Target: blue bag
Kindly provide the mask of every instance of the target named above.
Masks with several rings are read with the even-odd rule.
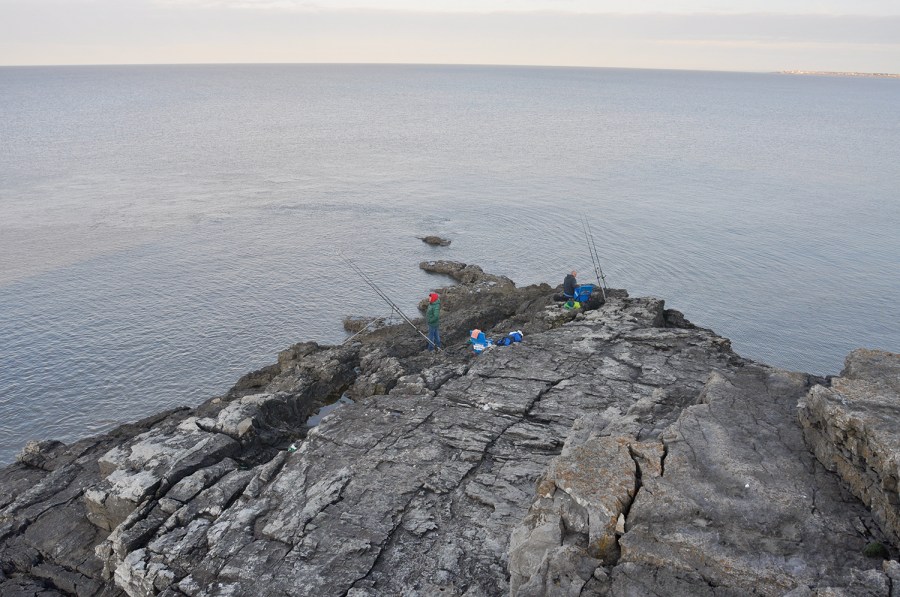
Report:
[[[469,341],[472,345],[475,353],[480,354],[485,350],[493,346],[492,340],[486,337],[483,331],[476,329],[471,331]]]
[[[577,287],[575,289],[574,301],[582,303],[587,302],[589,299],[595,285],[589,284],[585,284]]]

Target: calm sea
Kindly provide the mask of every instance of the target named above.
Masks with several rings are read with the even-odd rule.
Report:
[[[574,267],[584,282],[594,277],[579,218],[589,217],[608,283],[637,295],[658,295],[693,321],[730,338],[739,354],[785,368],[821,374],[838,374],[847,351],[862,346],[900,351],[900,275],[900,81],[728,73],[559,68],[260,65],[20,68],[0,68],[0,462],[7,462],[32,437],[71,440],[178,405],[194,405],[225,390],[243,373],[275,361],[276,352],[298,341],[340,342],[343,315],[386,315],[390,310],[337,258],[340,251],[356,260],[409,314],[432,287],[446,284],[417,270],[419,261],[439,258],[472,262],[522,283],[558,282]],[[453,239],[448,248],[430,248],[416,238],[431,233]]]

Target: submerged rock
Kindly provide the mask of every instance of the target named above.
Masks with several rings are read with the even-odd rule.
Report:
[[[439,237],[439,236],[430,235],[425,237],[419,237],[424,243],[434,246],[448,246],[452,243],[450,240]]]
[[[655,298],[630,298],[624,291],[607,290],[607,300],[576,311],[562,310],[548,284],[518,288],[509,280],[457,262],[425,262],[422,269],[450,276],[459,284],[441,289],[443,353],[424,353],[425,341],[405,323],[365,330],[344,347],[299,343],[279,354],[278,363],[244,377],[231,391],[194,409],[174,411],[70,446],[50,442],[29,446],[18,463],[0,472],[0,593],[100,595],[603,595],[890,595],[900,581],[900,564],[865,556],[866,547],[877,542],[896,558],[896,467],[900,454],[892,413],[898,402],[895,354],[850,358],[842,378],[825,388],[818,379],[743,360],[713,331],[698,328]],[[474,355],[465,340],[473,326],[496,337],[521,328],[525,341]],[[342,396],[344,404],[309,429],[309,416]],[[858,499],[850,491],[856,480],[869,479]]]

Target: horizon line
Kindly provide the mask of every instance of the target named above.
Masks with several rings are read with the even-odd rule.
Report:
[[[900,78],[900,73],[877,71],[857,71],[784,68],[777,70],[728,70],[718,69],[611,66],[540,64],[459,63],[397,62],[166,62],[154,63],[90,63],[50,64],[0,64],[0,69],[33,68],[97,68],[126,67],[176,67],[199,66],[403,66],[448,67],[521,68],[571,69],[592,70],[626,70],[750,74],[769,74],[818,76],[859,76],[873,78]]]
[[[618,66],[603,66],[552,64],[517,64],[483,63],[375,62],[289,62],[181,62],[91,63],[20,64],[0,64],[0,68],[25,68],[98,67],[159,66],[429,66],[440,67],[535,68],[613,70],[638,70],[661,71],[737,73],[754,74],[772,74],[785,73],[793,70],[798,72],[802,69],[762,70],[734,70],[690,68],[640,67]]]

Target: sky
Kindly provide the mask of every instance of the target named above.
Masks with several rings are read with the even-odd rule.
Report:
[[[401,63],[538,65],[709,70],[765,72],[785,70],[847,71],[900,73],[900,0],[543,0],[0,0],[0,65],[227,63]]]

